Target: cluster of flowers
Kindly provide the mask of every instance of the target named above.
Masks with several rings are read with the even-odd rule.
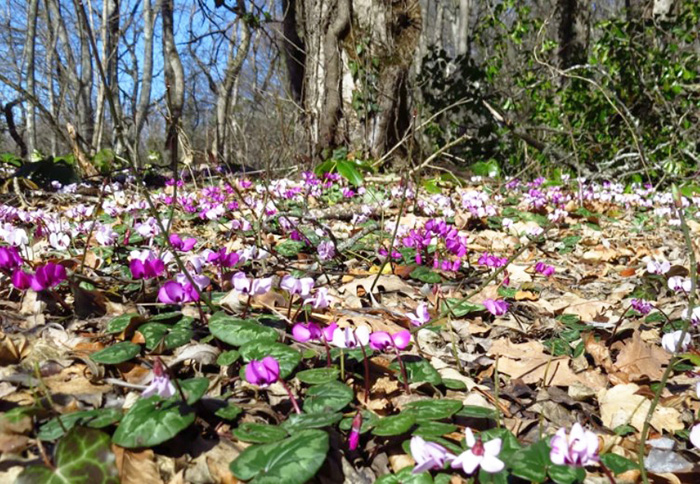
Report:
[[[457,271],[461,266],[461,260],[467,253],[467,238],[459,235],[457,228],[441,220],[431,219],[425,222],[423,228],[412,229],[401,239],[404,247],[414,248],[416,252],[415,258],[416,264],[423,264],[423,260],[428,256],[428,246],[436,245],[435,255],[433,261],[433,267],[445,270]]]
[[[348,327],[340,329],[335,322],[324,328],[315,323],[298,323],[293,326],[292,331],[293,337],[300,342],[316,341],[317,342],[328,343],[339,348],[351,349],[369,345],[371,349],[378,351],[385,351],[393,349],[400,350],[407,348],[410,343],[411,335],[409,331],[403,330],[393,334],[383,331],[376,331],[372,332],[365,326],[361,326],[355,329]]]
[[[442,445],[432,442],[427,442],[419,436],[412,437],[410,444],[411,453],[416,463],[412,472],[416,474],[429,470],[442,470],[449,462],[453,469],[462,469],[466,474],[471,475],[479,468],[488,473],[497,473],[505,469],[505,464],[499,457],[502,445],[502,441],[499,437],[483,443],[480,437],[475,437],[471,429],[465,428],[465,439],[468,449],[457,456],[446,450]],[[592,432],[584,429],[580,424],[575,423],[569,435],[563,427],[550,439],[550,460],[557,465],[566,465],[580,467],[594,464],[599,461],[598,450],[599,444],[597,436]]]
[[[38,292],[46,290],[54,287],[66,280],[67,276],[65,266],[51,262],[47,263],[36,268],[33,274],[25,271],[21,269],[23,260],[16,247],[0,247],[0,270],[10,276],[13,286],[20,290],[31,289]]]

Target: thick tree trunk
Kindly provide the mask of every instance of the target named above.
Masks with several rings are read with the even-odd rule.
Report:
[[[174,23],[173,0],[162,0],[161,10],[162,14],[162,35],[164,62],[164,71],[167,107],[168,109],[165,148],[169,151],[172,170],[177,174],[179,135],[180,126],[184,103],[184,72],[180,57],[176,47],[174,35]]]
[[[324,150],[344,145],[354,150],[361,150],[374,157],[379,157],[404,135],[410,122],[408,95],[406,84],[409,71],[418,44],[421,27],[421,15],[419,3],[414,0],[297,0],[287,8],[286,28],[289,16],[295,16],[298,35],[305,52],[302,75],[289,69],[293,92],[299,91],[298,78],[303,78],[300,100],[305,112],[309,134],[316,157],[322,155]],[[288,65],[299,66],[288,58]],[[287,47],[287,52],[296,48],[292,45]]]
[[[561,68],[565,69],[572,66],[585,63],[587,58],[588,43],[590,35],[590,22],[591,18],[590,14],[589,3],[587,0],[558,0],[559,26],[558,32],[559,36],[559,63]]]

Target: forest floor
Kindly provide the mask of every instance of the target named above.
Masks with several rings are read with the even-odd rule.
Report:
[[[475,178],[460,185],[435,178],[417,186],[375,177],[351,187],[342,177],[305,174],[301,179],[266,182],[242,176],[183,183],[170,181],[162,189],[135,190],[136,183],[72,186],[28,197],[30,207],[18,208],[15,201],[0,206],[0,482],[129,482],[268,482],[427,483],[466,482],[636,482],[645,477],[655,482],[698,482],[699,453],[689,435],[699,409],[700,353],[695,351],[694,274],[689,246],[697,244],[699,197],[681,197],[683,221],[673,194],[647,187],[544,180],[504,182]],[[579,431],[576,422],[595,435],[592,447],[559,449],[553,435]],[[645,456],[645,476],[639,465],[640,444]]]

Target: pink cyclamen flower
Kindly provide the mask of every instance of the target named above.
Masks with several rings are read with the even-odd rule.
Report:
[[[692,340],[691,335],[686,332],[686,333],[681,342],[681,336],[683,333],[683,331],[679,330],[673,332],[665,334],[662,338],[662,347],[667,351],[671,353],[684,352],[688,349],[691,344]]]
[[[691,291],[692,283],[691,279],[686,277],[678,276],[673,276],[668,279],[668,288],[676,292],[680,292],[682,291],[688,293]]]
[[[163,260],[154,257],[150,257],[144,260],[136,258],[130,261],[130,270],[134,279],[151,279],[159,276],[165,271],[165,265]]]
[[[352,423],[352,425],[349,437],[349,450],[355,450],[359,444],[360,434],[362,423],[362,415],[359,410],[354,417]]]
[[[355,348],[361,346],[365,346],[369,343],[370,337],[370,330],[365,326],[361,326],[356,329],[348,327],[341,329],[336,325],[329,340],[329,343],[337,347],[344,348]]]
[[[700,324],[700,306],[697,306],[693,308],[692,312],[688,309],[686,309],[684,317],[690,320],[692,324],[696,326]]]
[[[411,473],[416,474],[430,470],[440,470],[444,468],[445,463],[450,461],[455,458],[454,454],[450,453],[442,446],[436,443],[431,442],[427,442],[419,436],[412,436],[410,444],[411,455],[416,462],[416,466]]]
[[[30,287],[37,292],[51,288],[66,280],[66,269],[62,265],[53,263],[48,263],[37,268],[33,277],[32,276]]]
[[[654,260],[650,260],[647,264],[647,271],[651,274],[659,274],[661,275],[666,273],[671,269],[671,264],[667,261],[659,262]]]
[[[415,313],[408,313],[407,316],[411,321],[412,324],[416,326],[421,326],[429,322],[431,318],[427,304],[423,302],[419,304],[417,308]]]
[[[465,431],[466,442],[469,449],[462,453],[453,460],[451,464],[452,468],[462,468],[466,474],[473,474],[479,466],[487,473],[496,473],[501,471],[505,466],[504,462],[497,458],[501,450],[502,441],[499,437],[484,443],[479,439],[475,438],[471,429],[467,427]]]
[[[193,248],[196,245],[197,241],[195,238],[187,238],[183,239],[177,234],[170,234],[169,239],[171,246],[176,249],[183,252],[187,252]]]
[[[396,349],[401,350],[405,349],[410,343],[411,336],[410,332],[406,330],[403,330],[391,335],[387,332],[381,331],[376,331],[371,334],[369,341],[370,346],[373,350],[384,351],[395,347]]]
[[[251,360],[245,368],[245,378],[248,383],[256,385],[265,388],[278,381],[280,372],[279,362],[273,356],[268,356],[260,360]]]
[[[272,284],[272,278],[267,278],[251,279],[247,278],[243,272],[238,272],[233,276],[232,281],[235,290],[244,294],[253,295],[263,295],[270,291]]]
[[[335,245],[330,241],[323,241],[318,245],[317,249],[318,255],[320,260],[325,261],[331,260],[335,255]]]
[[[314,280],[309,277],[298,279],[290,275],[285,275],[280,283],[280,287],[293,295],[295,294],[304,297],[309,295],[314,286]]]
[[[239,263],[240,257],[238,253],[234,252],[228,253],[225,248],[222,248],[218,251],[209,253],[207,258],[208,262],[220,267],[229,268],[234,266]]]
[[[545,277],[549,277],[553,275],[555,272],[555,268],[542,262],[537,262],[535,266],[535,271],[545,276]]]
[[[14,287],[20,290],[24,290],[28,289],[31,285],[32,275],[25,272],[19,269],[15,269],[12,275],[11,280]]]
[[[162,365],[159,360],[156,360],[153,369],[154,376],[151,382],[148,386],[142,393],[142,397],[146,398],[154,395],[158,395],[163,398],[169,398],[175,395],[176,390],[168,375],[164,370]]]
[[[645,300],[639,299],[632,299],[630,302],[631,307],[642,315],[646,315],[650,313],[653,308],[652,304]]]
[[[598,462],[598,450],[599,444],[597,435],[591,431],[584,429],[578,422],[572,426],[571,431],[567,436],[566,428],[560,428],[552,438],[550,442],[551,449],[550,454],[550,458],[553,463],[557,465],[567,465],[580,467],[592,464]]]
[[[690,431],[689,438],[691,442],[696,448],[700,448],[700,424],[695,424],[691,429]]]
[[[304,302],[304,304],[309,304],[315,309],[321,309],[329,307],[330,303],[330,300],[328,296],[328,288],[324,287],[320,287],[313,296],[307,297]]]
[[[183,304],[185,303],[199,300],[199,295],[190,283],[183,284],[175,281],[167,281],[160,289],[158,295],[158,300],[163,303],[170,304]]]
[[[495,316],[500,316],[505,315],[507,311],[509,306],[507,302],[503,300],[485,299],[482,303],[489,312]]]
[[[22,259],[16,247],[0,247],[0,270],[10,271],[19,267],[22,263]]]

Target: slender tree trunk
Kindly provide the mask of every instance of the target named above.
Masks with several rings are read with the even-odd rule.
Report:
[[[80,48],[80,68],[77,79],[78,85],[77,100],[78,98],[78,118],[79,126],[77,135],[77,139],[81,142],[81,149],[85,152],[89,154],[94,151],[92,144],[95,116],[92,95],[93,81],[93,69],[91,52],[88,35],[89,30],[82,16],[78,15],[77,29]],[[76,11],[82,7],[81,0],[74,0]]]
[[[36,98],[35,83],[35,57],[36,35],[36,28],[38,17],[38,0],[30,0],[27,9],[27,29],[25,46],[26,52],[26,65],[25,70],[27,91],[31,94],[32,98]],[[26,109],[27,150],[31,153],[37,148],[35,106],[32,99],[28,99]]]
[[[242,67],[250,47],[251,35],[251,30],[249,25],[244,16],[239,18],[242,23],[240,27],[241,36],[239,44],[235,51],[231,44],[224,78],[217,88],[216,133],[215,140],[216,142],[215,151],[217,158],[228,160],[229,153],[226,152],[226,140],[230,137],[228,132],[229,120],[229,116],[234,105],[233,100],[233,92]]]
[[[153,50],[154,28],[157,15],[160,8],[159,0],[156,0],[156,4],[152,7],[151,0],[144,0],[143,5],[144,29],[143,28],[144,41],[142,79],[142,84],[140,89],[139,98],[134,121],[134,142],[138,152],[141,135],[150,109],[153,71]]]
[[[165,147],[169,152],[173,171],[177,174],[178,164],[178,154],[179,132],[184,102],[184,70],[176,46],[174,36],[174,23],[173,0],[162,0],[161,8],[162,18],[162,35],[164,62],[164,72],[166,92],[166,99],[168,111],[166,122],[166,138]]]
[[[461,55],[466,54],[468,51],[469,23],[471,8],[471,0],[459,0],[458,23],[459,29],[455,38],[455,55]]]

